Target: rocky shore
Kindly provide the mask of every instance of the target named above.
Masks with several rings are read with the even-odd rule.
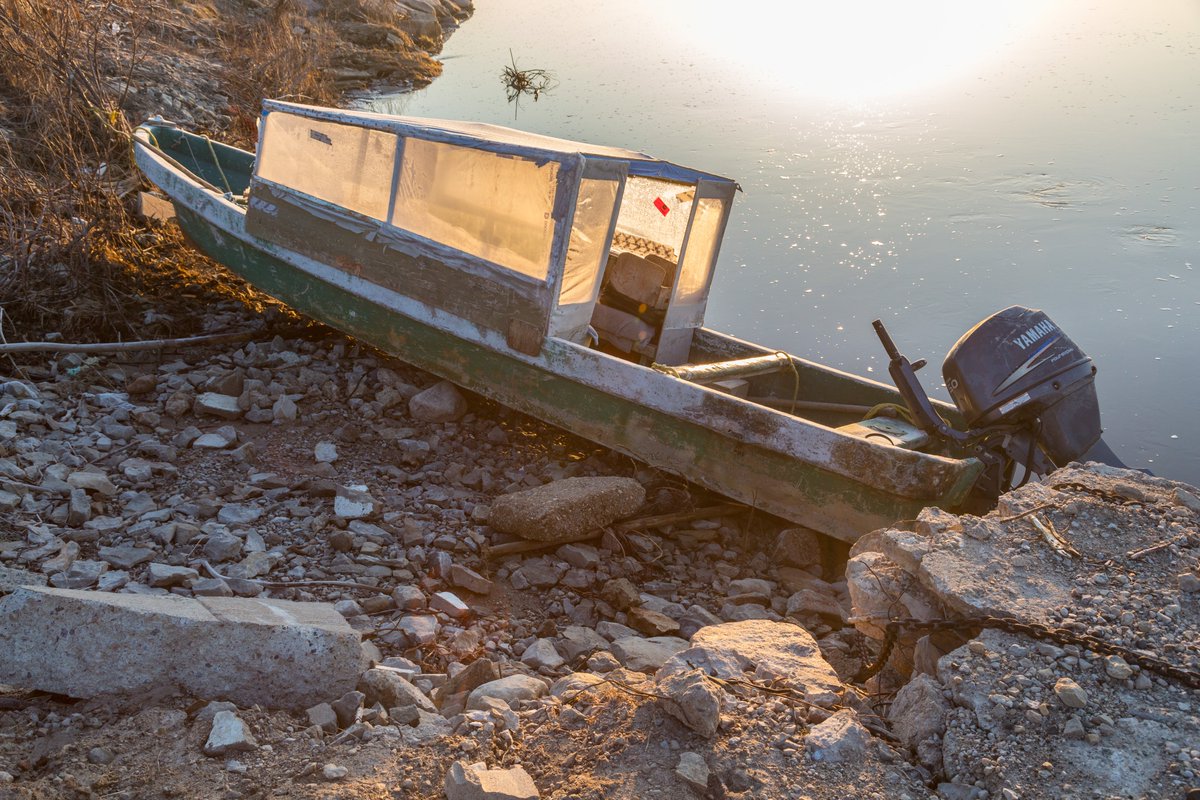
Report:
[[[0,641],[0,797],[718,798],[895,798],[1181,797],[1200,781],[1200,694],[1195,686],[1139,665],[1139,656],[1155,656],[1200,675],[1200,501],[1192,487],[1107,467],[1071,467],[1011,494],[985,519],[928,510],[915,523],[866,535],[847,556],[816,535],[696,494],[667,477],[483,400],[324,330],[263,332],[238,345],[161,354],[65,355],[25,365],[0,386]],[[1047,624],[1059,638],[1036,638],[963,624],[932,632],[905,631],[882,673],[860,684],[851,679],[876,657],[887,619],[962,620],[984,614]],[[209,313],[212,330],[244,330],[260,322],[232,302]],[[1071,634],[1088,634],[1123,650],[1125,659],[1074,645]]]

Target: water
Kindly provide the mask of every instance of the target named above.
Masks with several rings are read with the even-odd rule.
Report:
[[[1135,4],[1111,0],[1010,0],[985,8],[976,3],[878,0],[713,5],[686,0],[611,0],[598,4],[527,0],[477,0],[477,12],[445,45],[445,73],[424,91],[375,100],[375,107],[395,113],[486,121],[573,139],[630,147],[740,180],[741,186],[721,255],[706,322],[717,329],[887,382],[886,362],[869,321],[881,316],[907,356],[928,358],[927,389],[945,398],[937,367],[951,344],[976,322],[1011,303],[1043,308],[1096,362],[1107,441],[1132,465],[1200,484],[1200,426],[1195,415],[1200,388],[1200,139],[1200,6],[1190,0]],[[511,51],[519,67],[551,69],[560,85],[537,101],[508,104],[499,77]]]

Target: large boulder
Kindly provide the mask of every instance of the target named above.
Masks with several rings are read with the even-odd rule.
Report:
[[[748,678],[761,682],[779,681],[804,693],[809,702],[828,707],[838,703],[843,686],[831,665],[823,658],[816,642],[807,631],[796,625],[766,620],[747,620],[703,627],[693,635],[690,648],[674,655],[664,663],[657,677],[660,682],[670,675],[687,672],[696,668],[720,678],[742,680]]]
[[[496,530],[536,541],[557,542],[573,539],[634,513],[644,503],[645,491],[635,479],[621,477],[576,477],[557,481],[538,487],[501,496],[492,503],[487,523]]]
[[[359,635],[330,604],[217,597],[186,598],[174,595],[141,595],[43,588],[26,586],[0,601],[0,683],[83,698],[105,695],[140,695],[148,693],[182,693],[206,699],[227,699],[237,704],[302,709],[352,690],[365,664]]]

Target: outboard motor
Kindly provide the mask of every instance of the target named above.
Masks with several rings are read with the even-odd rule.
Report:
[[[1094,386],[1095,364],[1042,311],[1013,306],[989,317],[962,336],[951,349],[943,364],[943,377],[952,398],[970,428],[1001,424],[1036,423],[1038,444],[1055,466],[1062,466],[1086,454],[1100,439],[1102,432],[1098,400]]]
[[[1023,466],[1022,484],[1033,474],[1047,473],[1074,460],[1097,460],[1117,466],[1124,466],[1100,439],[1102,432],[1098,401],[1094,384],[1096,369],[1091,359],[1042,311],[1013,306],[989,317],[964,334],[951,349],[943,364],[943,376],[948,389],[968,428],[965,432],[952,428],[933,408],[914,374],[924,363],[911,364],[897,350],[879,321],[873,323],[891,359],[889,370],[909,409],[915,424],[946,442],[971,451],[988,465],[980,486],[989,494],[998,494],[1016,485],[1017,465]]]

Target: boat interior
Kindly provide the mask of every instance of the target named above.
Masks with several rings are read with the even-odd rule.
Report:
[[[590,173],[587,166],[568,189],[558,188],[576,208],[558,232],[543,283],[552,291],[539,301],[548,306],[541,333],[648,367],[762,407],[835,428],[845,433],[912,450],[940,450],[930,437],[908,420],[896,389],[703,328],[703,314],[736,183],[659,162],[625,162],[615,171],[607,155]],[[164,124],[144,127],[145,137],[161,154],[224,197],[244,204],[258,189],[255,155]],[[939,402],[938,408],[953,424],[958,422],[954,407]],[[486,193],[475,193],[475,201],[488,200]]]

